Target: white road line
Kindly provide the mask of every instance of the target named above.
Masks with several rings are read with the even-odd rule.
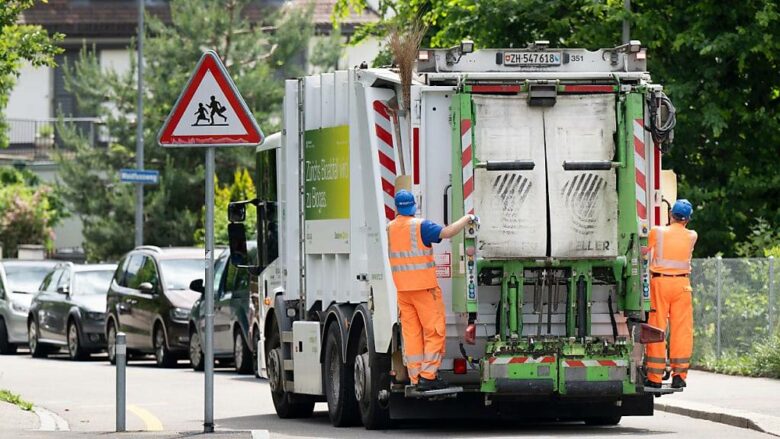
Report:
[[[35,406],[33,410],[39,418],[40,424],[39,431],[70,431],[70,429],[67,421],[55,413],[43,408],[39,406]]]
[[[268,439],[270,438],[270,434],[268,430],[251,430],[251,439]]]

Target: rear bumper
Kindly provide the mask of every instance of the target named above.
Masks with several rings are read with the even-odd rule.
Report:
[[[566,397],[550,396],[541,398],[511,397],[492,396],[490,405],[485,405],[485,394],[480,392],[461,393],[455,398],[438,401],[428,401],[421,399],[405,398],[402,393],[392,393],[390,403],[390,411],[392,419],[476,419],[491,418],[513,420],[543,420],[576,421],[588,419],[618,416],[653,416],[653,396],[648,394],[634,395],[626,395],[618,399],[606,399],[591,397]]]

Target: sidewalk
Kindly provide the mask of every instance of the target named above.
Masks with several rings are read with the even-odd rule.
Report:
[[[7,437],[6,435],[14,436],[18,432],[38,429],[40,424],[38,418],[35,413],[23,410],[17,406],[0,400],[0,437]]]
[[[724,375],[693,370],[688,373],[688,386],[684,391],[656,399],[655,408],[659,410],[765,432],[780,437],[780,379],[753,378]]]

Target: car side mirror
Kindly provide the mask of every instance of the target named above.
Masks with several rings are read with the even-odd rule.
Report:
[[[68,286],[61,286],[57,288],[57,292],[61,294],[67,295],[70,294],[70,287]]]
[[[139,285],[138,289],[142,292],[144,293],[151,294],[155,293],[155,287],[149,282],[144,282]]]
[[[203,279],[196,279],[191,282],[189,286],[190,290],[198,292],[202,295],[205,293],[205,288]]]

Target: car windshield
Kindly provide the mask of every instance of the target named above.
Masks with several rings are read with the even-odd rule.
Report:
[[[110,285],[110,283],[114,274],[114,270],[101,270],[99,271],[85,271],[75,273],[74,286],[73,294],[80,295],[106,295]]]
[[[184,290],[188,289],[191,282],[197,279],[203,279],[205,270],[203,259],[169,259],[160,261],[160,265],[163,277],[166,283],[165,288],[171,290]]]
[[[16,292],[27,293],[32,293],[37,292],[45,276],[50,272],[52,267],[29,265],[9,265],[4,266],[9,286],[9,290]]]

